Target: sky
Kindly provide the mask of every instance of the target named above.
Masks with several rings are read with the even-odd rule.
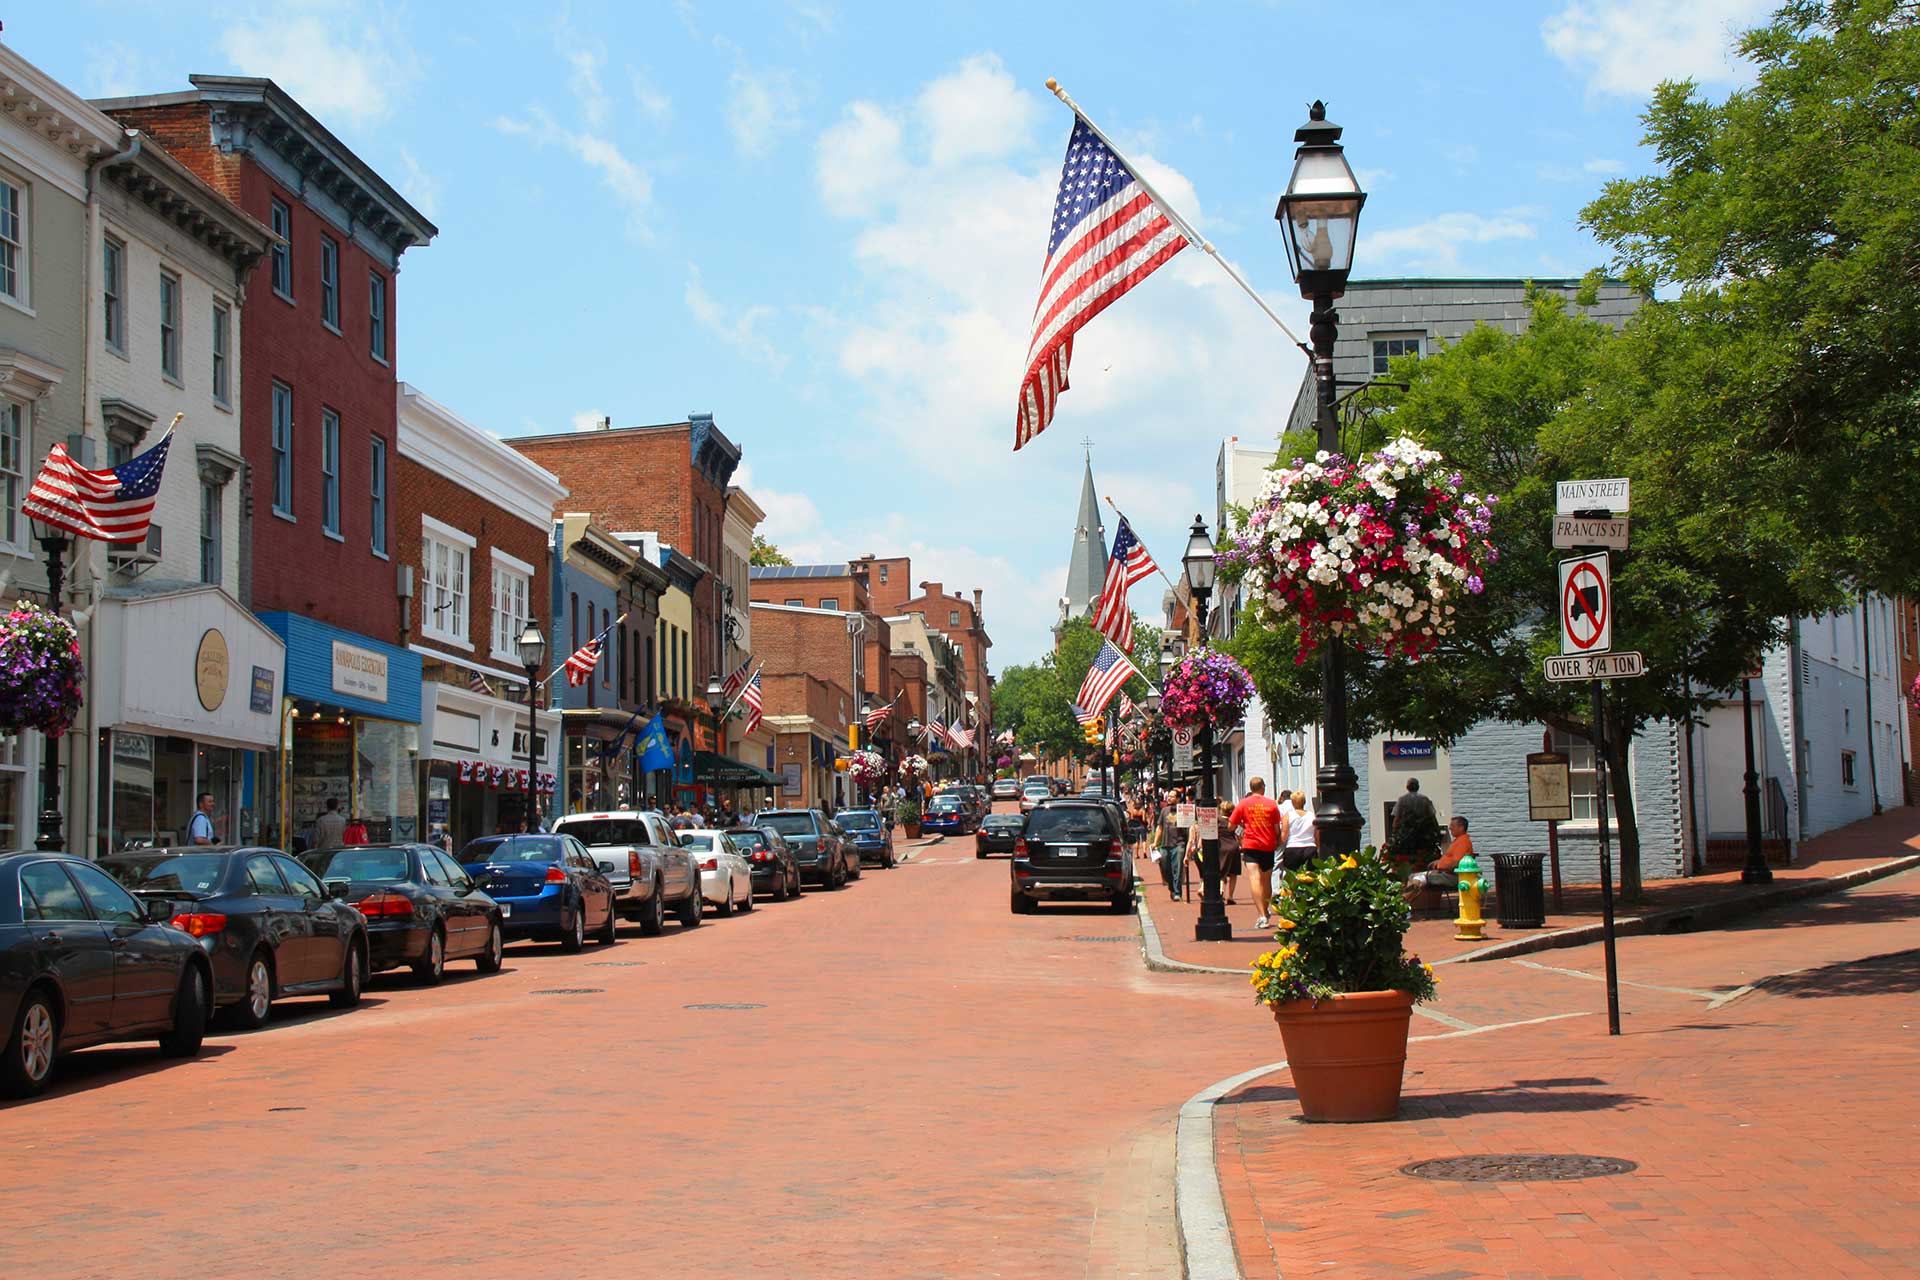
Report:
[[[194,71],[272,76],[435,222],[441,235],[404,257],[397,306],[398,375],[483,428],[505,435],[675,421],[702,409],[745,451],[738,482],[769,512],[762,531],[799,563],[911,554],[917,580],[982,591],[995,671],[1046,653],[1064,581],[1086,447],[1098,485],[1173,573],[1194,513],[1211,513],[1215,458],[1223,439],[1274,440],[1304,372],[1294,345],[1200,251],[1189,249],[1097,319],[1077,338],[1070,386],[1047,433],[1013,453],[1016,396],[1071,113],[1044,88],[1051,75],[1297,331],[1307,328],[1273,213],[1310,100],[1324,98],[1369,198],[1361,221],[1354,276],[1576,276],[1607,261],[1576,219],[1605,180],[1649,170],[1639,117],[1657,81],[1689,76],[1714,93],[1743,80],[1730,36],[1765,13],[1765,0],[1486,0],[1471,4],[1267,2],[1045,5],[950,1],[755,0],[525,5],[299,0],[231,8],[77,0],[7,17],[6,42],[88,97],[183,90]],[[1160,593],[1140,584],[1134,605],[1151,617]]]

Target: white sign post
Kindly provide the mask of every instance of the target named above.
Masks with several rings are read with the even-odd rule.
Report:
[[[1556,483],[1556,516],[1573,516],[1584,512],[1599,511],[1618,516],[1630,510],[1630,480],[1626,478],[1562,481]]]
[[[1612,609],[1608,552],[1560,561],[1558,568],[1560,625],[1562,654],[1579,655],[1602,653],[1611,648]]]

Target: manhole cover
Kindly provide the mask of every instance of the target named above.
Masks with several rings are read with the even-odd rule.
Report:
[[[642,967],[648,962],[640,961],[606,961],[604,962],[589,962],[588,967]]]
[[[1399,1172],[1423,1179],[1480,1182],[1562,1181],[1625,1174],[1638,1168],[1635,1162],[1618,1158],[1571,1154],[1496,1154],[1431,1159],[1402,1166]]]
[[[490,1035],[470,1036],[470,1040],[474,1042],[494,1041],[497,1037]]]
[[[711,1003],[696,1003],[683,1006],[686,1010],[750,1010],[764,1008],[764,1004],[741,1002],[715,1002]]]
[[[531,991],[530,994],[537,995],[576,995],[601,993],[605,990],[601,988],[578,987],[572,988],[540,989]]]
[[[1078,943],[1103,943],[1126,942],[1134,940],[1132,935],[1078,935],[1069,937],[1068,940]]]
[[[282,1112],[302,1112],[307,1109],[302,1106],[283,1106],[279,1107],[272,1107],[267,1109],[269,1113]]]

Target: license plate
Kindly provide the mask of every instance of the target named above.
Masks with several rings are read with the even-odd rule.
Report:
[[[503,918],[512,916],[512,904],[504,903],[499,904],[501,913]]]
[[[1084,846],[1059,845],[1053,847],[1053,852],[1058,856],[1064,858],[1078,858],[1086,855]]]

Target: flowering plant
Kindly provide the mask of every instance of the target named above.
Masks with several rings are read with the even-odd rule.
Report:
[[[1916,713],[1920,713],[1920,675],[1917,675],[1908,693],[1908,700]]]
[[[996,768],[1003,770],[1011,768],[1013,761],[1012,757],[1006,754],[1002,754],[997,757],[995,762]]]
[[[82,705],[84,668],[75,630],[67,621],[38,606],[23,602],[12,608],[0,630],[0,730],[11,732],[32,728],[55,738],[68,730]]]
[[[1305,999],[1317,1002],[1337,994],[1386,990],[1407,991],[1417,1002],[1433,999],[1437,991],[1433,969],[1402,948],[1412,912],[1401,885],[1374,848],[1357,855],[1321,858],[1282,877],[1274,905],[1278,948],[1255,959],[1250,980],[1259,1003],[1276,1004]]]
[[[903,781],[909,781],[915,778],[924,776],[929,768],[926,756],[915,754],[904,757],[899,766],[899,771]]]
[[[1173,727],[1199,727],[1210,722],[1216,729],[1229,730],[1240,723],[1245,708],[1256,692],[1251,677],[1234,658],[1211,648],[1202,648],[1183,657],[1171,670],[1162,683],[1160,716]]]
[[[1445,472],[1443,455],[1405,436],[1356,461],[1324,451],[1273,473],[1243,526],[1219,558],[1223,574],[1246,579],[1257,614],[1290,616],[1300,625],[1299,662],[1334,636],[1388,656],[1422,657],[1454,628],[1455,598],[1483,591],[1485,574],[1500,555],[1487,536],[1497,496],[1463,492],[1460,472]]]
[[[848,771],[855,786],[865,786],[877,783],[886,777],[887,771],[886,761],[878,752],[864,749],[854,751],[849,759]]]

